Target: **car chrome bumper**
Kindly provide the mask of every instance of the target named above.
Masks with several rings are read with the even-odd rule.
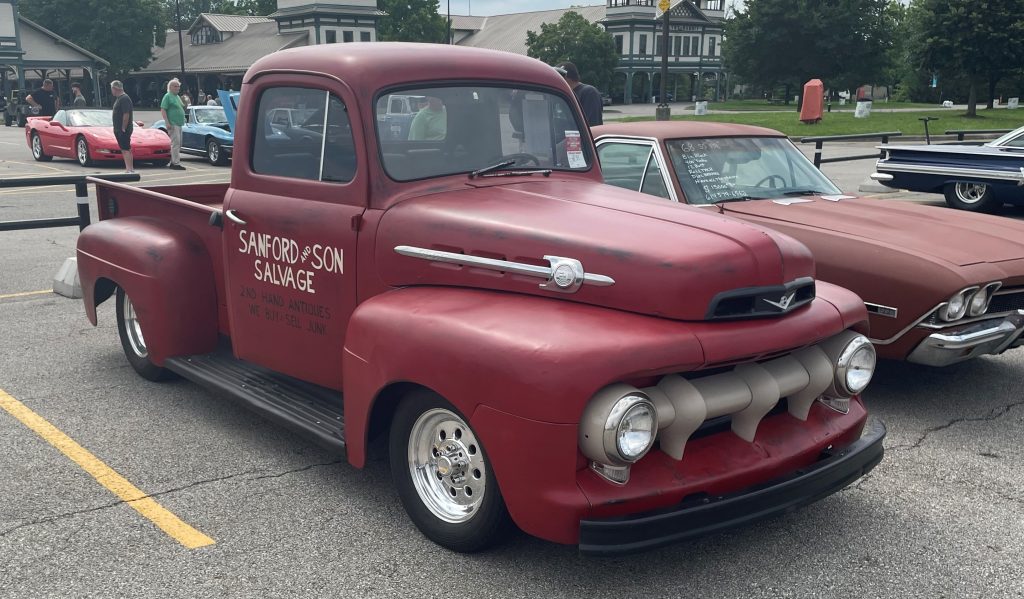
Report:
[[[1018,310],[1004,317],[986,320],[932,334],[924,339],[906,359],[910,362],[933,366],[945,366],[987,354],[998,354],[1010,348],[1024,344],[1024,310]]]
[[[580,553],[589,555],[607,556],[638,552],[713,533],[791,511],[814,502],[838,491],[869,472],[881,461],[884,451],[882,442],[886,433],[885,425],[876,418],[869,418],[860,439],[843,449],[791,475],[734,495],[704,499],[694,502],[687,502],[669,509],[604,520],[583,520],[580,524]]]

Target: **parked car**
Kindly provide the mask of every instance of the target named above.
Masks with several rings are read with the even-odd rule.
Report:
[[[840,192],[784,135],[771,129],[722,123],[640,122],[604,125],[593,129],[606,182],[614,185],[713,210],[786,233],[807,245],[814,252],[819,278],[851,289],[864,299],[870,316],[872,339],[880,356],[941,367],[983,355],[999,354],[1024,343],[1024,223],[985,215],[955,213],[944,209],[900,202],[860,198]]]
[[[425,536],[450,549],[473,552],[496,542],[515,524],[530,534],[599,554],[636,551],[739,525],[811,503],[855,481],[883,458],[884,425],[869,420],[859,395],[873,376],[875,352],[864,334],[868,313],[853,292],[814,279],[814,261],[806,247],[784,235],[712,213],[684,210],[603,184],[592,140],[568,85],[551,67],[523,56],[448,45],[379,43],[303,47],[263,56],[244,76],[231,182],[143,188],[99,181],[96,198],[100,219],[78,236],[77,257],[86,315],[95,325],[98,303],[115,298],[118,335],[127,360],[140,376],[156,381],[171,372],[228,396],[362,466],[384,436],[398,497]],[[394,94],[435,97],[448,113],[430,140],[395,139],[380,119]],[[268,133],[273,110],[317,107],[318,132],[307,138]],[[523,98],[521,136],[510,123],[509,98],[518,91]]]
[[[76,159],[82,167],[101,163],[122,160],[121,151],[114,136],[110,110],[102,109],[61,109],[52,117],[28,117],[25,130],[26,142],[36,161],[48,161],[55,157]],[[158,130],[144,127],[142,121],[136,121],[131,138],[132,153],[136,162],[148,162],[165,167],[169,162],[170,142],[166,134]]]
[[[411,123],[416,114],[426,103],[426,96],[411,96],[407,94],[389,94],[385,101],[386,109],[377,113],[378,128],[387,139],[404,140],[408,138]]]
[[[24,127],[27,122],[27,118],[33,115],[32,107],[24,100],[24,94],[22,90],[12,89],[9,95],[5,100],[2,108],[4,124],[9,127],[11,126]]]
[[[947,205],[957,209],[976,212],[995,212],[1005,204],[1024,205],[1024,126],[991,142],[979,145],[967,143],[922,145],[902,145],[888,144],[879,147],[885,152],[885,157],[879,160],[872,178],[887,186],[912,191],[944,194]]]
[[[604,106],[608,106],[612,104],[612,99],[609,93],[603,93],[601,94],[602,104]]]
[[[233,152],[234,134],[224,106],[193,105],[186,109],[186,122],[182,130],[182,153],[205,156],[212,165],[226,165]],[[153,124],[153,128],[166,132],[166,123],[161,119]]]

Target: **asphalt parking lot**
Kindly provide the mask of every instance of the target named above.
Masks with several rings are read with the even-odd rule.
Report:
[[[491,552],[469,556],[448,553],[423,538],[406,517],[393,490],[384,454],[378,450],[363,471],[235,405],[182,380],[159,384],[140,379],[126,363],[118,340],[112,300],[100,307],[98,328],[87,323],[81,303],[47,292],[64,259],[74,254],[76,228],[0,232],[0,407],[0,593],[0,597],[628,597],[1024,597],[1024,393],[1024,350],[940,370],[885,362],[865,396],[869,409],[888,424],[887,457],[870,475],[844,491],[791,514],[728,533],[635,556],[604,560],[582,559],[574,549],[520,535]],[[70,188],[0,189],[0,221],[75,215],[75,198]],[[70,160],[34,163],[20,129],[0,127],[0,177],[121,170],[122,166],[84,170]],[[148,166],[139,169],[145,185],[226,181],[230,170],[187,157],[183,174]],[[824,170],[852,192],[871,170],[871,161],[834,164]],[[164,511],[153,518],[124,496],[145,497]],[[938,196],[916,196],[909,201],[942,204]],[[828,152],[863,152],[864,145],[834,148]]]

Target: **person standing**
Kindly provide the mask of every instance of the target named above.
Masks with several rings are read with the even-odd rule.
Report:
[[[185,123],[185,113],[184,106],[179,95],[181,84],[176,78],[167,83],[167,91],[160,102],[161,115],[164,120],[171,143],[171,157],[169,168],[176,170],[185,170],[184,166],[180,164],[180,153],[182,137],[182,128]]]
[[[78,83],[73,83],[71,87],[72,91],[72,108],[83,108],[87,107],[87,101],[81,91],[81,85]]]
[[[579,103],[589,126],[603,125],[603,105],[600,92],[595,87],[581,82],[579,73],[575,64],[571,62],[563,62],[557,68],[571,88]]]
[[[434,97],[426,97],[427,105],[420,110],[414,117],[410,125],[409,140],[445,140],[447,133],[447,117],[446,108],[440,98]]]
[[[128,173],[134,173],[134,165],[131,150],[131,137],[134,125],[133,120],[133,104],[131,99],[124,91],[122,82],[114,79],[111,83],[111,92],[115,99],[112,111],[112,121],[114,134],[121,152]]]
[[[33,114],[40,116],[48,116],[52,117],[60,107],[60,101],[54,92],[54,86],[53,81],[47,78],[43,80],[41,88],[32,92],[32,94],[26,97],[26,101],[33,107]]]

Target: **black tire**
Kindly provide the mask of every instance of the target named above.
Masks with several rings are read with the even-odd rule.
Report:
[[[165,167],[165,168],[169,165],[170,161],[168,160],[154,160],[156,161],[152,161],[152,165],[158,167]]]
[[[495,477],[482,444],[458,410],[440,396],[430,391],[420,390],[411,393],[402,400],[392,419],[389,443],[389,456],[393,479],[402,503],[411,520],[424,535],[437,544],[457,552],[469,553],[483,550],[504,540],[513,528]],[[432,438],[433,464],[417,469],[420,474],[414,482],[413,465],[417,446],[426,447],[412,442],[412,434],[419,439]],[[431,500],[433,505],[446,504],[454,508],[461,501],[475,501],[474,505],[455,522],[443,520],[426,503]],[[416,434],[431,431],[431,422],[438,422],[439,432],[451,428],[453,433],[441,436]],[[445,462],[449,476],[442,476],[437,458],[451,456],[455,462]],[[439,490],[433,499],[425,499],[416,486]],[[455,477],[461,470],[464,474],[462,488]],[[438,444],[449,451],[446,455],[437,453]],[[450,499],[445,489],[454,497],[461,494],[461,499]],[[473,488],[480,489],[470,498]]]
[[[34,160],[42,162],[47,162],[52,160],[52,156],[46,155],[43,150],[41,139],[37,133],[33,132],[30,139],[31,149]]]
[[[206,139],[207,158],[211,165],[220,166],[227,164],[228,159],[222,147],[218,141],[212,137]]]
[[[17,126],[20,128],[24,128],[27,124],[27,117],[23,114],[18,114],[17,119]]]
[[[1002,207],[1002,202],[996,200],[994,191],[990,185],[965,182],[957,182],[944,185],[944,192],[946,203],[951,208],[973,212],[992,213],[997,211]]]
[[[86,167],[92,166],[93,162],[90,153],[87,140],[83,137],[79,136],[76,140],[75,144],[76,154],[76,159],[81,166]]]
[[[136,372],[145,379],[152,381],[160,381],[168,379],[171,373],[165,369],[154,364],[149,360],[144,338],[141,331],[141,326],[135,317],[134,308],[123,289],[118,287],[116,291],[116,306],[118,331],[123,350],[129,363]]]

